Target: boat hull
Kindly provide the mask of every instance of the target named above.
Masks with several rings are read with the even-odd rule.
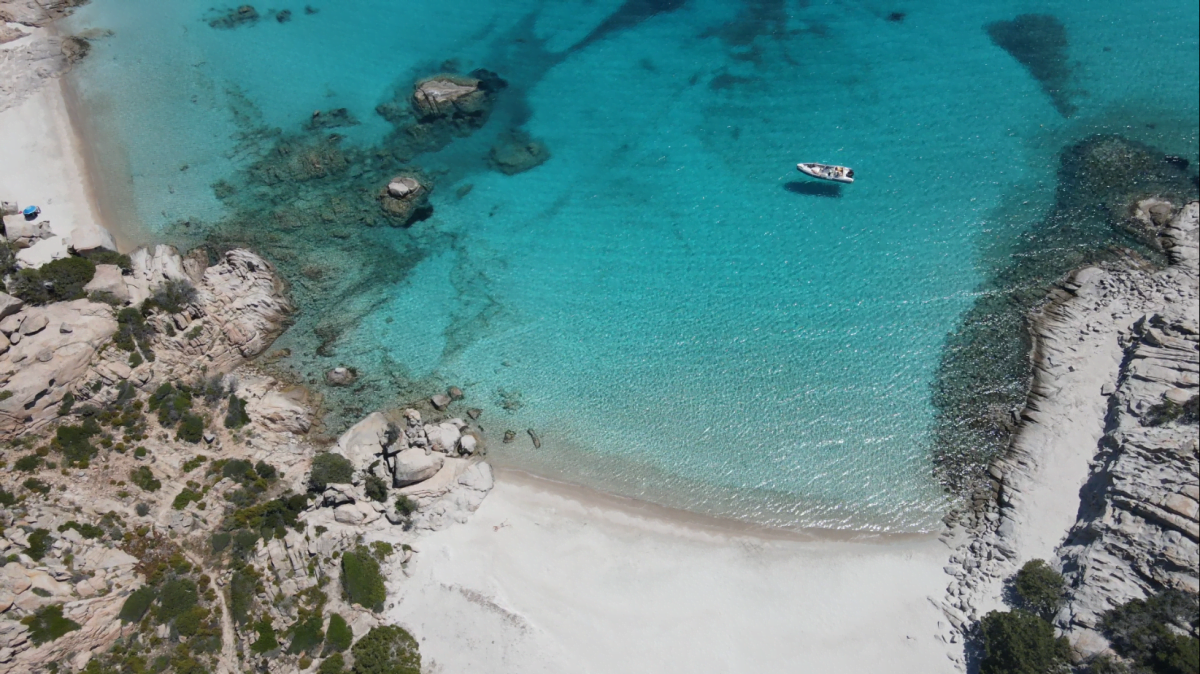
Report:
[[[809,163],[801,163],[796,165],[799,171],[809,176],[817,179],[846,184],[850,184],[854,182],[854,178],[844,174],[850,172],[846,167]],[[842,171],[841,175],[835,172],[838,168]]]

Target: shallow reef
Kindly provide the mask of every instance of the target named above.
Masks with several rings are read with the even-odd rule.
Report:
[[[996,259],[976,301],[947,339],[933,389],[935,411],[935,470],[940,483],[953,493],[966,496],[982,484],[987,463],[1006,449],[1015,426],[1015,416],[1024,404],[1031,376],[1027,317],[1064,275],[1080,266],[1113,263],[1161,266],[1165,261],[1152,234],[1138,230],[1131,216],[1135,203],[1154,194],[1180,205],[1198,197],[1193,175],[1157,150],[1119,136],[1101,134],[1066,147],[1061,153],[1055,202],[1048,214],[1024,233],[1017,242]]]

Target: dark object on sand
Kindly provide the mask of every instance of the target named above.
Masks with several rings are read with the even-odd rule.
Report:
[[[906,13],[904,12],[895,11],[888,14],[886,18],[887,21],[897,23],[903,22],[906,17]]]
[[[278,23],[285,23],[291,20],[292,14],[291,10],[285,10],[277,11],[275,17]]]
[[[533,443],[534,447],[540,449],[541,447],[541,441],[539,437],[535,431],[531,427],[527,431]]]

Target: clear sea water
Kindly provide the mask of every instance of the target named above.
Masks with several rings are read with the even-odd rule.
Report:
[[[346,107],[362,124],[342,130],[351,146],[370,147],[391,129],[373,110],[416,79],[451,66],[492,69],[511,82],[487,128],[415,163],[438,175],[433,217],[410,230],[375,228],[361,251],[339,252],[335,274],[351,276],[393,252],[406,271],[360,283],[329,306],[355,307],[331,358],[314,356],[315,342],[298,327],[283,339],[303,371],[342,365],[462,386],[481,409],[493,461],[659,503],[781,526],[921,531],[933,528],[946,502],[931,475],[931,387],[943,345],[1003,250],[1053,202],[1060,148],[1095,132],[1118,132],[1197,162],[1198,8],[1189,2],[851,1],[783,0],[343,1],[258,7],[264,20],[231,30],[211,29],[209,1],[93,0],[69,21],[74,30],[109,29],[73,78],[91,118],[89,139],[102,159],[106,194],[145,236],[170,236],[186,218],[199,230],[229,214],[211,189],[254,159],[248,127],[298,131],[314,110]],[[1065,27],[1068,94],[1077,112],[1066,119],[1027,68],[990,40],[984,26],[1028,12],[1051,14]],[[552,159],[515,177],[492,172],[480,160],[497,133],[517,124],[548,145]],[[854,166],[858,182],[846,188],[806,181],[793,168],[799,160]],[[536,428],[544,445],[534,450],[525,429]],[[520,432],[511,445],[498,441],[504,428]],[[295,237],[289,251],[320,243]],[[291,9],[285,24],[266,12]],[[394,392],[380,391],[370,402],[386,403]],[[330,235],[356,223],[332,221]]]

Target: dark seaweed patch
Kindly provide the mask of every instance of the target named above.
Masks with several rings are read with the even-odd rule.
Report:
[[[1026,68],[1050,98],[1057,111],[1064,117],[1071,117],[1078,110],[1071,100],[1069,89],[1072,74],[1068,59],[1068,40],[1065,26],[1055,16],[1043,14],[1021,14],[1011,21],[999,21],[988,24],[985,28],[993,43],[1005,50]]]
[[[683,7],[687,0],[627,0],[624,4],[580,41],[567,50],[568,54],[576,52],[622,31],[635,27],[641,23],[660,14],[673,12]]]
[[[1186,173],[1162,159],[1162,152],[1116,136],[1096,136],[1063,149],[1055,205],[1042,220],[1033,224],[1016,243],[996,257],[988,279],[979,290],[979,298],[964,316],[958,329],[948,336],[933,388],[933,403],[936,411],[934,460],[937,479],[951,492],[964,496],[983,486],[985,466],[1008,447],[1014,427],[1014,415],[1024,404],[1031,378],[1030,341],[1027,318],[1031,310],[1046,299],[1054,285],[1076,267],[1111,263],[1160,264],[1166,261],[1146,239],[1128,225],[1131,205],[1154,194],[1180,203],[1196,198],[1197,192]]]

